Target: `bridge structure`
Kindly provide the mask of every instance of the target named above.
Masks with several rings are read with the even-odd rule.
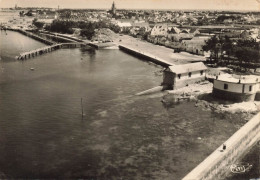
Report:
[[[31,58],[48,53],[59,49],[72,48],[78,48],[86,46],[86,44],[84,43],[77,42],[74,42],[70,43],[63,43],[55,44],[48,46],[47,46],[33,50],[21,53],[20,54],[20,55],[16,57],[16,59],[21,60],[23,60]]]

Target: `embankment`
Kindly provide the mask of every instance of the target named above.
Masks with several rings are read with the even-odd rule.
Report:
[[[149,60],[150,61],[163,66],[166,67],[173,65],[173,64],[166,61],[160,58],[148,53],[143,52],[137,49],[131,48],[124,45],[119,45],[119,49],[121,49],[121,50],[138,57]]]
[[[222,143],[227,147],[223,149],[223,144],[219,147],[209,156],[189,173],[189,174],[185,176],[182,180],[211,180],[222,179],[230,172],[229,169],[230,166],[244,156],[247,151],[260,139],[260,112],[255,116],[235,133],[225,142]]]

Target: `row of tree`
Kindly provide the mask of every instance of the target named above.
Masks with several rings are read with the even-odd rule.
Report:
[[[95,32],[95,29],[106,28],[108,28],[112,30],[117,33],[120,31],[120,27],[116,25],[112,24],[108,21],[89,22],[83,21],[79,21],[61,20],[54,20],[50,25],[46,25],[45,28],[48,31],[54,32],[71,34],[74,32],[73,29],[73,28],[77,28],[81,29],[81,31],[80,35],[85,37],[89,39],[91,39]]]
[[[235,40],[231,40],[228,36],[222,37],[213,36],[211,39],[209,39],[203,47],[203,51],[208,51],[212,52],[210,57],[212,61],[213,59],[216,63],[220,63],[224,61],[228,61],[229,63],[233,61],[238,61],[242,69],[243,68],[248,67],[249,63],[251,65],[253,64],[258,65],[260,62],[260,44],[254,40],[253,39],[249,39],[241,40],[243,39]]]

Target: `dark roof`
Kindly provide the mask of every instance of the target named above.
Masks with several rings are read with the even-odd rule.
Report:
[[[193,33],[197,31],[199,32],[199,30],[195,28],[191,28],[193,29],[190,29],[190,33]]]

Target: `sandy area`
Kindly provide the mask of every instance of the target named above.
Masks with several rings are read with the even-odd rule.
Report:
[[[194,84],[192,84],[188,86],[174,90],[169,90],[168,92],[171,94],[178,94],[183,95],[183,94],[196,96],[197,95],[208,93],[211,93],[212,92],[213,84],[207,81],[205,81],[200,83]]]

